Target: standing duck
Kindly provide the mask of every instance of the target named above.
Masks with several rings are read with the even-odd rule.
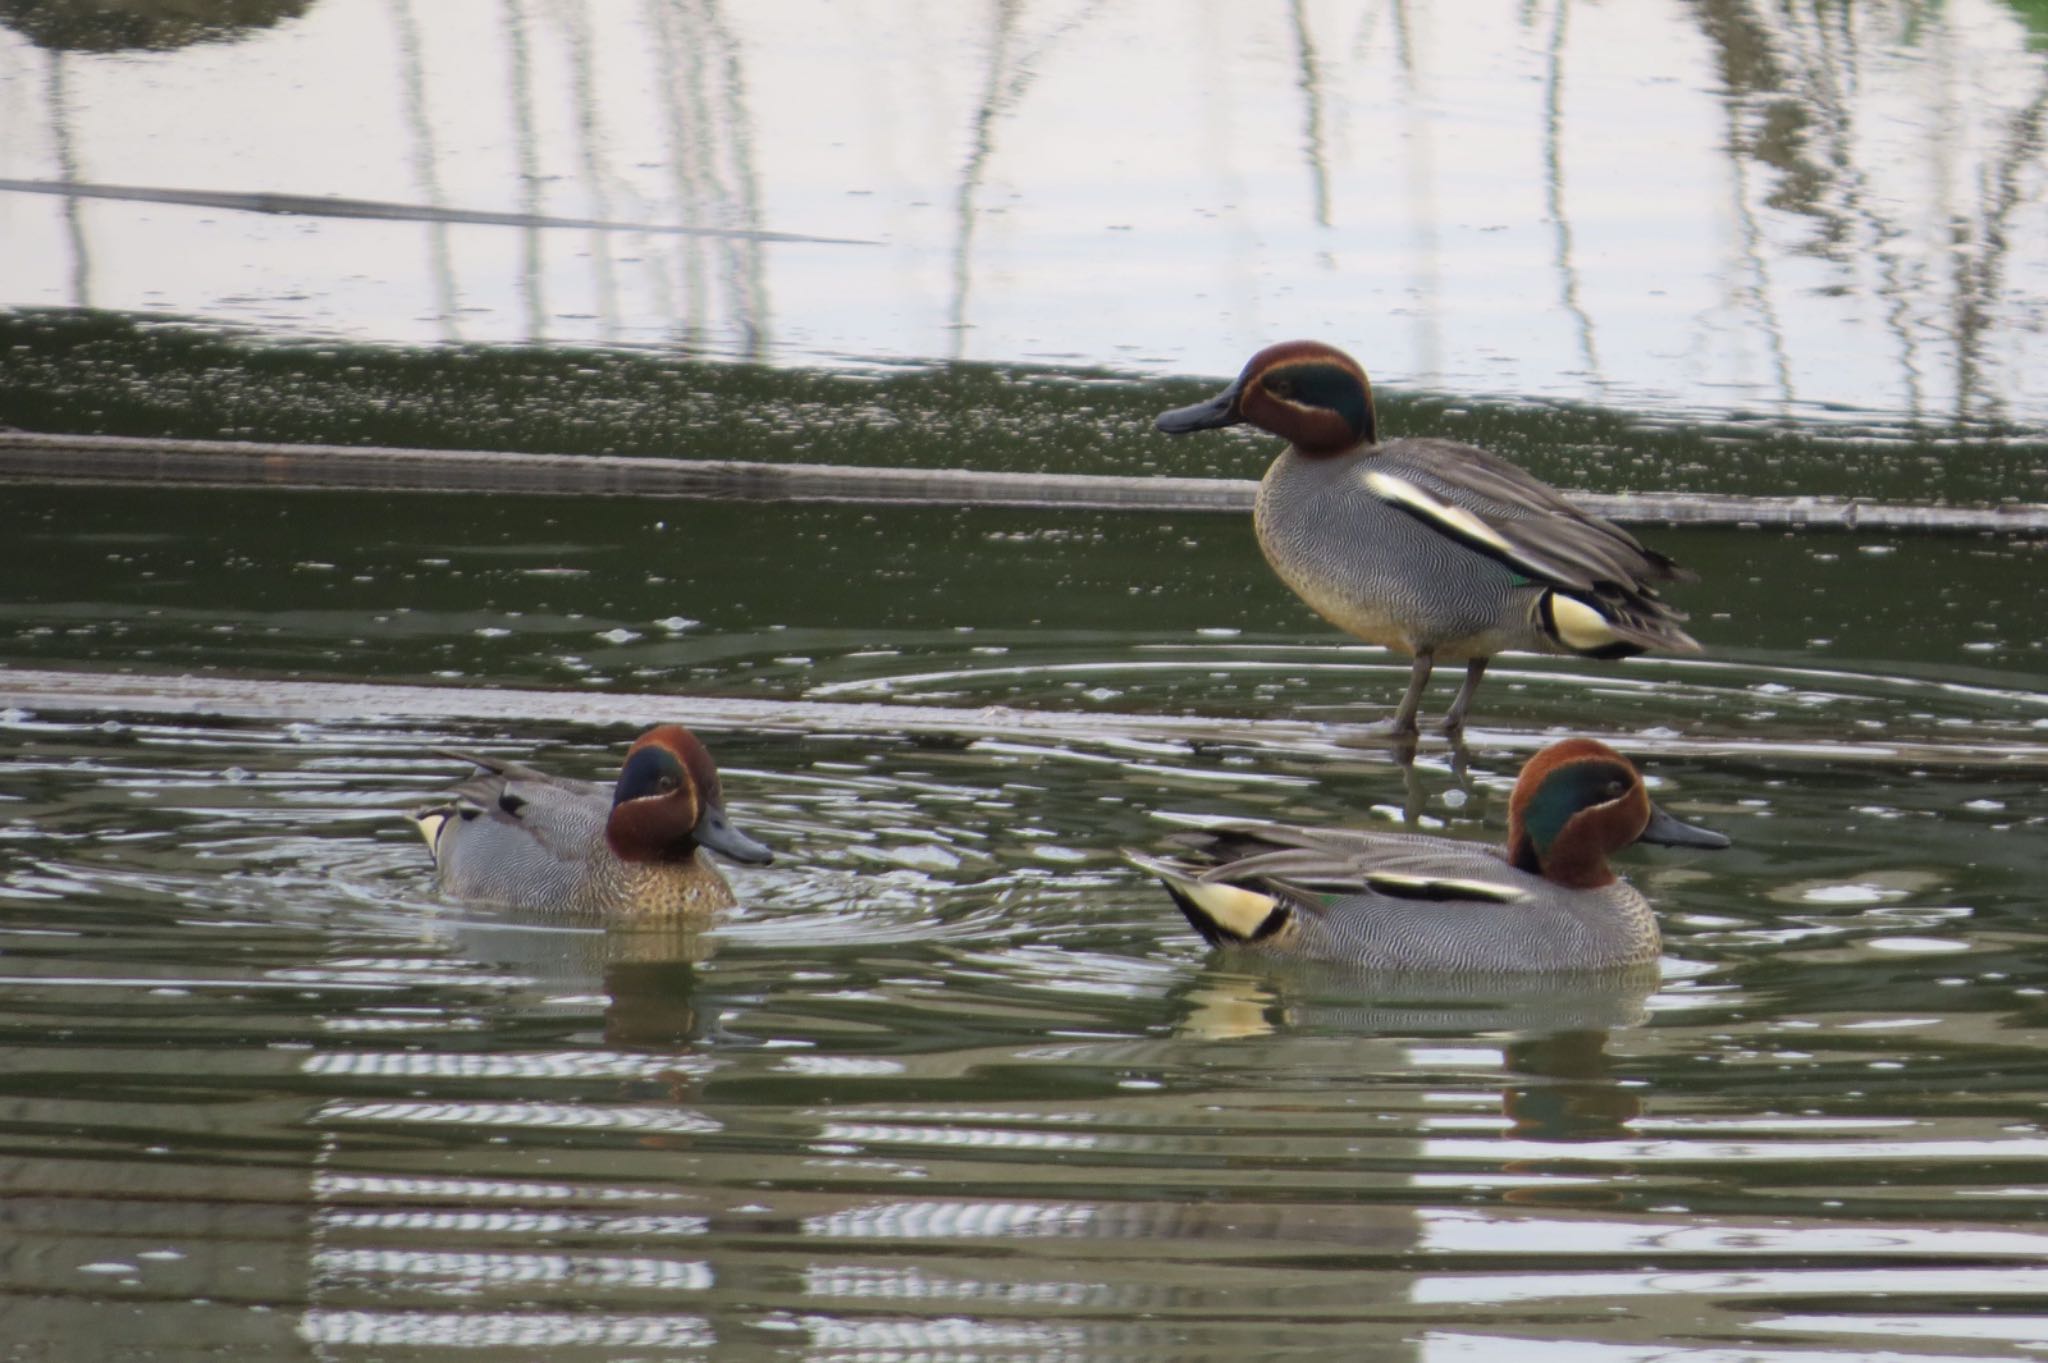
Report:
[[[555,776],[514,762],[453,751],[442,753],[480,768],[440,801],[409,814],[433,852],[441,888],[456,898],[522,908],[636,918],[708,915],[737,902],[724,876],[703,854],[706,848],[745,865],[768,865],[772,852],[731,825],[723,808],[717,768],[703,743],[680,725],[662,725],[646,731],[631,745],[615,786]]]
[[[1678,626],[1685,617],[1662,601],[1651,583],[1694,576],[1605,519],[1580,511],[1551,487],[1493,454],[1460,442],[1429,438],[1379,440],[1368,376],[1350,356],[1320,342],[1296,341],[1267,347],[1252,358],[1234,383],[1210,400],[1159,415],[1157,429],[1173,435],[1247,423],[1289,440],[1261,481],[1253,521],[1263,553],[1282,580],[1323,618],[1367,642],[1400,650],[1414,658],[1409,686],[1389,729],[1397,736],[1413,736],[1423,692],[1437,661],[1465,661],[1465,680],[1445,718],[1446,731],[1460,730],[1491,655],[1516,649],[1614,660],[1655,648],[1697,653],[1699,645]]]
[[[1617,969],[1655,961],[1661,945],[1658,928],[1646,900],[1608,866],[1608,855],[1638,842],[1705,848],[1728,847],[1726,836],[1676,820],[1652,803],[1640,774],[1628,760],[1598,741],[1580,738],[1550,745],[1524,765],[1510,798],[1506,848],[1415,834],[1263,824],[1226,824],[1183,835],[1196,849],[1186,860],[1125,853],[1133,863],[1160,878],[1193,927],[1213,946],[1383,970],[1498,972]]]

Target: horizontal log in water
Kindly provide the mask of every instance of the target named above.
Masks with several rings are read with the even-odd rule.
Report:
[[[1005,706],[963,707],[911,703],[784,700],[720,696],[449,686],[226,676],[75,671],[0,667],[0,717],[11,710],[36,715],[182,716],[349,725],[380,722],[501,726],[521,720],[633,729],[668,719],[711,733],[908,735],[968,744],[1017,745],[1047,754],[1106,751],[1131,761],[1167,757],[1180,764],[1192,752],[1220,747],[1326,760],[1392,760],[1390,741],[1351,724],[1303,719],[1109,713],[1080,714]],[[1726,758],[1777,765],[1800,760],[1859,765],[2033,770],[2048,762],[2048,743],[1957,739],[1830,739],[1588,731],[1640,757]],[[1466,736],[1473,749],[1531,753],[1556,739],[1554,732],[1481,729]],[[1424,735],[1426,748],[1442,749],[1442,734]]]
[[[199,487],[602,496],[913,505],[1247,513],[1257,484],[1247,480],[888,468],[867,466],[156,439],[0,431],[0,481]],[[1676,492],[1605,494],[1573,492],[1575,503],[1622,523],[1784,526],[1873,530],[2048,532],[2048,505],[1943,506],[1807,496],[1754,497]]]

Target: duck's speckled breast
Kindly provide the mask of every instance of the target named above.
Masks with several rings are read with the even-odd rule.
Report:
[[[440,851],[440,878],[445,889],[465,899],[570,916],[650,918],[708,915],[736,903],[727,881],[700,849],[682,861],[628,862],[620,859],[604,840],[604,818],[609,803],[601,793],[588,800],[548,799],[543,811],[529,808],[530,819],[546,824],[541,830],[502,815],[485,815],[449,830]]]
[[[607,850],[604,860],[592,864],[592,873],[583,883],[576,907],[582,911],[600,913],[612,918],[664,918],[708,915],[733,906],[737,901],[727,881],[700,849],[682,862],[639,863],[620,861]]]

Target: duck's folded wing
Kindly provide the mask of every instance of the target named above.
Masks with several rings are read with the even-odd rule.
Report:
[[[1404,454],[1368,471],[1363,482],[1371,494],[1461,543],[1547,585],[1583,592],[1618,591],[1655,598],[1652,581],[1693,580],[1695,575],[1642,544],[1620,525],[1582,510],[1546,484],[1507,461],[1475,447],[1440,441],[1400,441]]]
[[[553,775],[517,762],[462,751],[437,749],[438,754],[473,764],[478,770],[451,788],[441,802],[413,817],[424,824],[423,814],[436,814],[469,822],[482,821],[493,826],[492,846],[513,857],[537,854],[560,860],[583,860],[597,844],[609,810],[610,792],[602,785]]]
[[[1191,925],[1213,946],[1242,945],[1289,954],[1394,962],[1404,959],[1403,937],[1412,927],[1417,936],[1468,933],[1474,909],[1490,914],[1525,897],[1527,878],[1484,849],[1405,835],[1303,829],[1281,825],[1248,825],[1204,830],[1175,839],[1193,850],[1187,857],[1165,858],[1127,850],[1127,859],[1160,879]]]
[[[1297,890],[1304,898],[1369,890],[1396,898],[1511,903],[1526,892],[1522,874],[1510,869],[1495,850],[1478,844],[1463,844],[1421,835],[1354,829],[1318,829],[1276,824],[1230,824],[1183,834],[1175,839],[1193,848],[1201,864],[1197,878],[1210,882],[1263,881]]]

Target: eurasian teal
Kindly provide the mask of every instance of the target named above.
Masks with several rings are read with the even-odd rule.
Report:
[[[1705,848],[1727,847],[1726,836],[1676,820],[1651,802],[1640,774],[1628,760],[1598,741],[1580,738],[1550,745],[1528,760],[1510,796],[1506,848],[1408,833],[1253,824],[1224,824],[1179,836],[1195,848],[1185,860],[1125,853],[1135,864],[1159,877],[1190,922],[1212,946],[1385,970],[1488,972],[1613,969],[1655,961],[1660,934],[1646,900],[1609,868],[1608,854],[1638,842]]]
[[[1446,730],[1460,729],[1491,655],[1513,649],[1615,659],[1658,648],[1697,653],[1699,645],[1678,626],[1685,616],[1664,603],[1650,583],[1694,577],[1616,525],[1576,508],[1548,485],[1493,454],[1463,443],[1431,438],[1379,441],[1368,376],[1350,356],[1320,342],[1300,341],[1269,346],[1251,359],[1235,382],[1209,401],[1165,412],[1157,428],[1171,435],[1247,423],[1289,440],[1262,480],[1253,516],[1258,542],[1279,577],[1322,617],[1361,639],[1405,652],[1414,658],[1409,686],[1390,727],[1396,735],[1413,735],[1423,691],[1437,661],[1465,661],[1466,677],[1445,719]]]
[[[736,902],[726,879],[702,854],[707,848],[742,864],[763,865],[772,861],[772,851],[732,826],[723,809],[718,771],[703,743],[680,725],[662,725],[644,732],[630,748],[615,786],[554,776],[521,764],[481,755],[442,750],[442,755],[472,763],[480,770],[450,791],[446,799],[409,814],[433,853],[442,890],[465,900],[566,913],[655,918],[710,914]]]

